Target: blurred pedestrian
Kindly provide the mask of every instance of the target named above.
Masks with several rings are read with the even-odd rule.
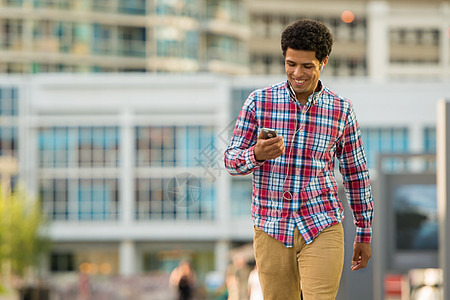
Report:
[[[191,263],[188,261],[182,260],[176,268],[172,272],[169,279],[172,286],[176,288],[178,292],[178,300],[189,300],[193,299],[195,289],[197,282],[197,277],[195,272],[192,267]]]
[[[238,117],[231,141],[225,153],[225,166],[231,175],[245,175],[253,173],[252,213],[255,233],[254,238],[255,256],[264,297],[269,300],[282,299],[300,299],[300,285],[305,299],[334,299],[338,290],[344,260],[343,207],[338,197],[336,179],[334,174],[336,157],[339,162],[339,168],[357,229],[353,247],[352,270],[366,268],[371,254],[370,246],[372,229],[373,203],[369,175],[359,127],[352,103],[328,88],[318,79],[328,62],[332,47],[333,39],[331,32],[323,23],[307,19],[302,19],[286,27],[281,36],[281,46],[285,64],[286,80],[252,92],[245,102]]]
[[[260,283],[256,264],[255,264],[253,269],[250,273],[248,280],[248,282],[249,300],[263,300],[263,295]]]
[[[91,289],[90,285],[89,276],[88,274],[82,271],[79,275],[78,288],[78,295],[77,300],[89,300],[91,297]]]
[[[248,281],[248,277],[251,271],[243,255],[239,254],[235,254],[233,257],[233,263],[228,267],[227,274],[227,284],[229,292],[229,296],[228,300],[248,300],[248,286],[247,288]]]

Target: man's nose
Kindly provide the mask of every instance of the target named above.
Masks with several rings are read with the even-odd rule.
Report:
[[[303,71],[301,67],[299,66],[300,67],[296,67],[294,70],[294,76],[298,77],[299,76],[301,75]]]

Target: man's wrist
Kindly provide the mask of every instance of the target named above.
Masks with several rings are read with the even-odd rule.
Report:
[[[257,155],[257,151],[256,147],[257,147],[256,145],[253,149],[253,156],[255,160],[255,161],[260,162],[260,163],[265,161],[266,160],[258,159]]]
[[[255,153],[255,146],[249,149],[249,150],[247,158],[251,161],[249,162],[254,166],[258,166],[262,165],[265,161],[266,160],[258,160],[256,157],[258,156]]]
[[[256,162],[260,162],[261,163],[265,161],[266,160],[261,160],[256,157],[256,154],[254,154],[254,158]]]

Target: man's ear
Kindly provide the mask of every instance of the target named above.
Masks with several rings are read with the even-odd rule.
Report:
[[[326,56],[322,62],[321,67],[321,71],[324,67],[325,66],[326,66],[328,62],[328,56]]]

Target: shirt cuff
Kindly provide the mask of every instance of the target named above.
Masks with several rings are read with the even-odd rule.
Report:
[[[356,232],[355,242],[364,243],[371,243],[372,233],[372,227],[357,227]]]
[[[245,156],[245,160],[247,165],[249,169],[253,169],[262,165],[265,161],[257,161],[254,156],[254,147],[256,146],[253,146],[249,148]]]

